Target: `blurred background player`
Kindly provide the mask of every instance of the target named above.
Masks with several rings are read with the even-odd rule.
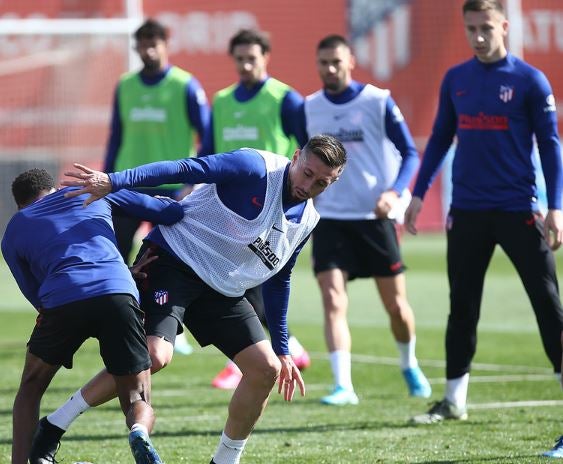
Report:
[[[477,327],[480,316],[485,274],[498,243],[515,267],[528,295],[536,317],[543,345],[557,378],[561,380],[563,310],[560,301],[553,250],[559,248],[563,239],[562,189],[563,175],[560,145],[557,129],[557,112],[551,86],[542,72],[509,53],[504,42],[508,32],[508,24],[502,3],[496,0],[466,0],[462,7],[465,35],[475,57],[447,70],[442,82],[438,110],[415,185],[412,200],[404,217],[408,232],[417,233],[416,220],[421,210],[424,197],[455,137],[457,141],[452,171],[453,192],[446,226],[447,240],[447,265],[450,290],[450,309],[445,336],[446,358],[446,386],[444,398],[434,403],[427,412],[412,418],[415,424],[431,424],[446,420],[467,420],[466,406],[471,364],[477,345]],[[534,135],[537,143],[547,188],[548,210],[545,221],[539,211],[533,161]]]
[[[321,402],[328,405],[358,404],[358,399],[353,387],[351,372],[351,335],[347,320],[348,303],[347,282],[356,278],[373,277],[382,302],[390,318],[391,329],[400,354],[400,367],[411,396],[428,398],[431,394],[430,384],[419,367],[415,352],[415,317],[407,299],[404,271],[398,240],[395,220],[400,219],[410,195],[407,188],[419,164],[418,152],[402,114],[387,90],[353,80],[351,75],[355,65],[355,59],[345,38],[332,34],[322,39],[317,46],[317,69],[324,88],[306,98],[304,108],[305,124],[309,135],[325,133],[338,137],[349,154],[348,166],[337,184],[317,197],[314,204],[322,217],[313,234],[313,252],[314,271],[321,291],[324,311],[326,345],[329,351],[335,387],[331,394],[322,398]]]
[[[242,147],[258,148],[284,155],[291,159],[297,147],[305,144],[307,140],[305,132],[297,122],[296,116],[303,101],[302,96],[289,86],[268,75],[267,68],[270,58],[271,45],[268,36],[263,32],[252,30],[241,30],[230,39],[229,52],[239,76],[239,82],[219,91],[214,95],[210,128],[206,133],[201,151],[202,155],[213,153],[227,152]],[[211,382],[215,388],[235,389],[242,375],[235,363],[229,361],[226,366]],[[304,369],[310,365],[310,357],[296,337],[290,334],[289,344],[290,352],[299,369]],[[255,309],[263,325],[267,328],[261,286],[248,291],[246,296]]]
[[[151,162],[182,158],[196,153],[197,135],[200,143],[209,127],[209,108],[205,92],[197,79],[191,74],[169,63],[168,52],[169,31],[155,19],[148,19],[134,32],[135,48],[143,64],[141,71],[125,73],[121,78],[115,92],[109,139],[103,169],[106,173],[134,167]],[[127,264],[129,260],[135,234],[142,221],[137,218],[124,215],[113,219],[118,248]],[[166,196],[177,199],[187,192],[182,185],[167,185],[157,188],[138,189],[145,194]],[[193,351],[182,332],[175,341],[175,350],[183,355]]]

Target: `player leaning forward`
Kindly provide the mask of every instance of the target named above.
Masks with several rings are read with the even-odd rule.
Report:
[[[203,158],[159,162],[108,175],[79,165],[80,172],[66,173],[77,180],[66,180],[62,184],[83,187],[75,194],[90,193],[87,204],[121,188],[158,185],[168,183],[205,184],[181,201],[186,217],[174,226],[156,227],[147,237],[145,246],[157,247],[156,253],[159,257],[147,270],[146,288],[141,295],[141,305],[146,314],[145,324],[154,371],[165,365],[167,353],[171,356],[174,338],[183,322],[202,346],[212,344],[237,363],[244,375],[230,402],[228,417],[219,446],[212,460],[214,464],[229,464],[238,462],[247,439],[266,405],[270,392],[277,380],[285,400],[290,401],[297,385],[304,396],[305,387],[301,376],[289,354],[286,319],[291,271],[299,253],[319,218],[311,200],[338,179],[346,163],[346,152],[341,143],[332,136],[320,135],[311,138],[301,150],[297,149],[290,162],[286,157],[254,149],[242,149]],[[258,318],[244,296],[246,290],[262,283],[271,344],[267,339]]]

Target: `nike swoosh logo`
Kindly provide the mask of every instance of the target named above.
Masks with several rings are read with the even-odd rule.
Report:
[[[272,229],[277,231],[281,233],[285,233],[284,232],[283,230],[276,227],[276,225],[274,225],[273,224]]]
[[[261,208],[264,205],[259,201],[259,197],[255,196],[254,195],[251,199],[251,202],[253,205]]]

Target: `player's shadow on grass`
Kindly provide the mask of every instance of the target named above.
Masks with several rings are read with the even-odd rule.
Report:
[[[252,435],[266,435],[284,433],[292,433],[296,434],[311,433],[327,433],[339,431],[368,430],[380,430],[383,428],[402,428],[400,424],[381,421],[364,421],[356,423],[342,423],[310,425],[291,427],[270,427],[255,429]],[[199,437],[216,436],[221,433],[220,427],[212,430],[192,430],[179,428],[178,430],[170,432],[166,431],[155,431],[150,435],[156,439],[160,438],[183,437]],[[93,441],[110,440],[123,441],[123,435],[119,433],[111,434],[98,434],[94,435],[74,434],[70,431],[62,437],[61,442],[84,441]],[[0,444],[11,444],[11,440],[0,439]]]
[[[538,460],[545,459],[539,454],[526,454],[515,456],[508,458],[505,456],[481,457],[477,456],[473,458],[468,458],[448,460],[420,460],[412,461],[411,464],[459,464],[463,463],[470,464],[474,462],[487,462],[510,463],[516,463],[529,462],[528,459]],[[526,462],[522,460],[526,458]]]

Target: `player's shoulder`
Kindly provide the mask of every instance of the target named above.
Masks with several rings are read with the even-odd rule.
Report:
[[[132,81],[132,80],[137,79],[139,75],[139,71],[127,71],[120,76],[118,83],[118,85],[122,85]]]
[[[390,90],[385,88],[381,88],[367,82],[363,87],[359,93],[358,96],[365,98],[375,99],[380,100],[385,100],[389,98],[391,94]]]
[[[193,77],[192,73],[184,69],[177,66],[171,66],[169,71],[171,76],[184,79],[188,79]]]
[[[507,59],[509,62],[511,67],[514,71],[516,73],[528,80],[535,81],[544,81],[546,78],[545,74],[538,68],[523,60],[513,55],[508,55]]]
[[[446,80],[457,77],[461,75],[465,76],[475,71],[478,64],[476,58],[472,58],[456,64],[452,66],[446,71],[444,79]]]
[[[238,85],[238,83],[234,83],[232,84],[219,90],[214,94],[213,99],[215,100],[223,98],[228,95],[232,94]]]

